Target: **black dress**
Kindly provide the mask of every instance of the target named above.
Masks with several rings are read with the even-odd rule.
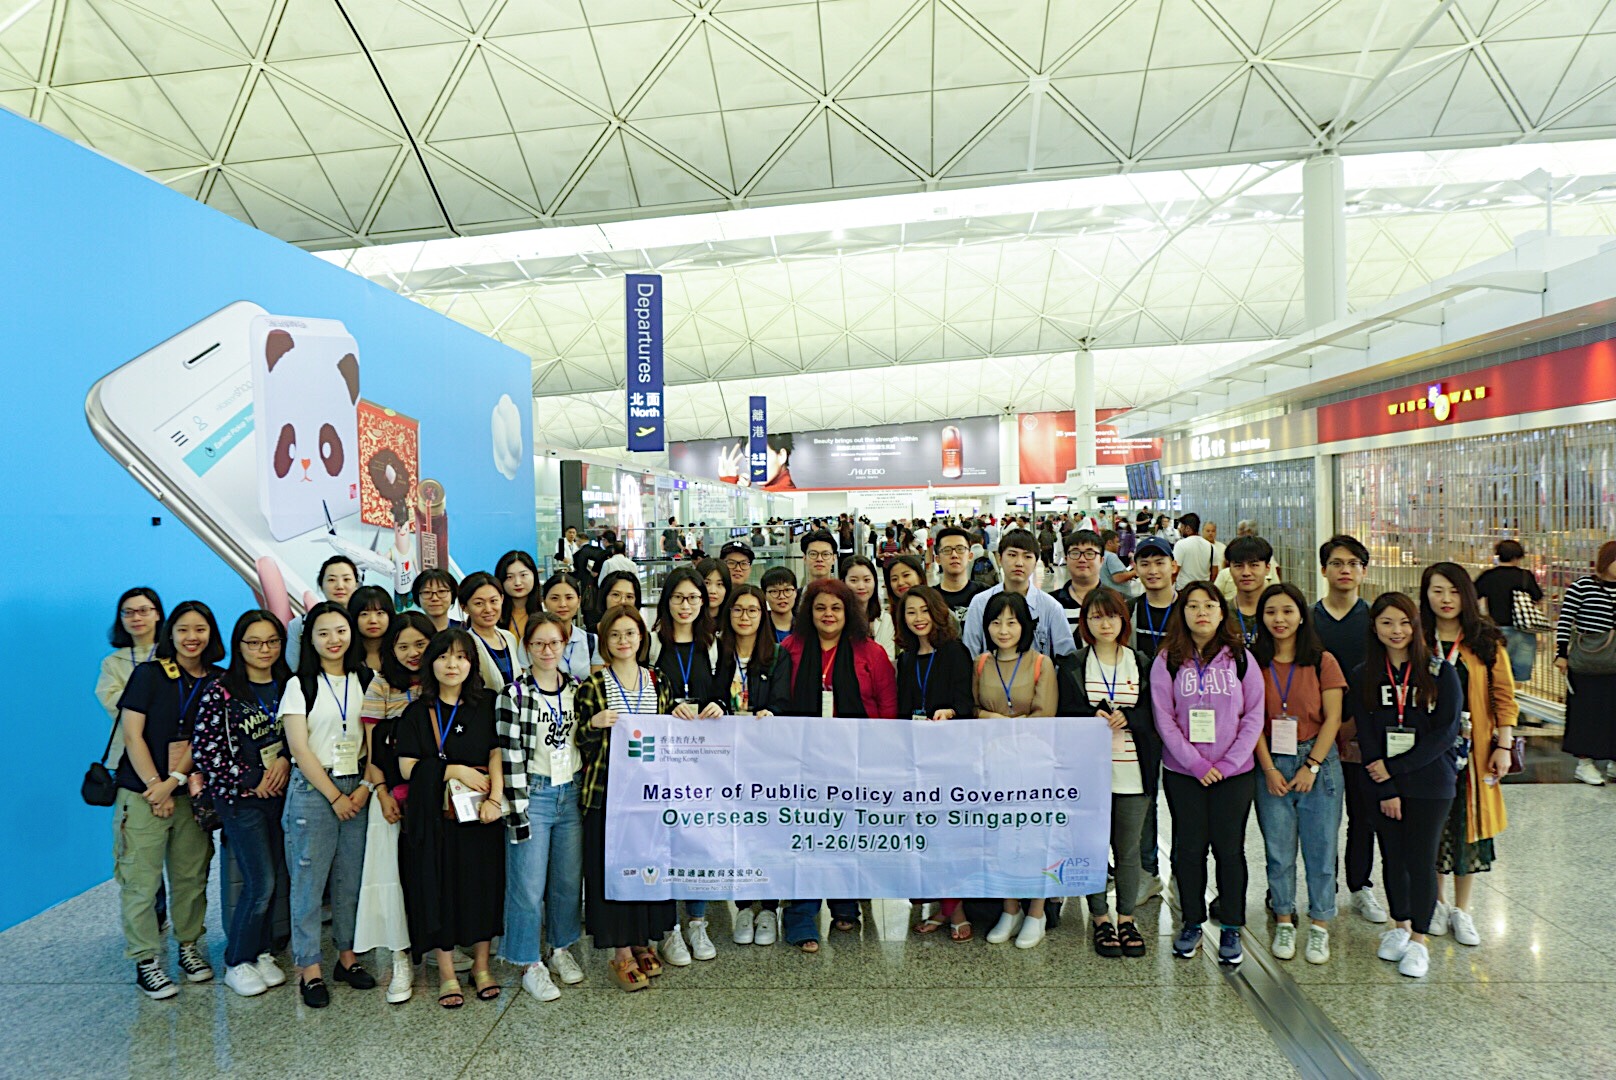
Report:
[[[412,951],[418,960],[428,950],[474,945],[502,934],[505,881],[504,823],[459,823],[443,817],[444,768],[456,764],[486,770],[497,739],[492,695],[483,692],[462,702],[458,709],[418,700],[408,706],[394,729],[398,757],[419,759],[411,775],[399,858]],[[441,758],[432,725],[435,708],[446,731]]]

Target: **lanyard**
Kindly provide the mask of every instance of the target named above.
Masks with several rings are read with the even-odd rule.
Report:
[[[933,665],[934,665],[937,654],[934,650],[929,656],[924,675],[919,676],[920,702],[922,708],[926,707],[926,692]],[[917,676],[919,672],[919,661],[917,656],[916,663]]]
[[[1156,627],[1151,613],[1154,609],[1147,598],[1142,606],[1147,633],[1154,638],[1160,639],[1164,635],[1174,604],[1170,603],[1166,609],[1160,629]]]
[[[156,645],[154,644],[148,648],[148,654],[144,661],[137,660],[133,644],[129,648],[130,659],[132,667],[144,662],[149,662],[155,657]]]
[[[572,652],[575,639],[570,634],[563,651],[563,659],[562,666],[569,674],[573,673],[570,657]]]
[[[1027,653],[1018,653],[1017,659],[1012,671],[1011,679],[1007,682],[1003,677],[998,655],[994,655],[995,673],[1001,684],[1007,704],[1007,709],[1010,715],[1014,715],[1014,705],[1011,693],[1011,688],[1014,684],[1019,670],[1019,666]]]
[[[1412,672],[1412,664],[1406,662],[1402,685],[1398,686],[1394,670],[1388,657],[1386,661],[1387,674],[1394,690],[1398,723],[1399,728],[1404,726],[1404,720],[1409,682]]]
[[[1297,664],[1293,660],[1283,689],[1280,688],[1276,669],[1272,660],[1269,665],[1269,673],[1273,680],[1275,688],[1279,693],[1281,698],[1281,715],[1289,716],[1288,700]]]
[[[551,726],[557,728],[563,726],[565,715],[565,711],[562,706],[563,685],[559,685],[553,693],[538,686],[535,679],[534,685],[538,693],[541,707],[547,715]],[[553,708],[547,700],[552,695],[556,700]],[[564,685],[564,679],[558,681]]]
[[[638,669],[637,676],[636,694],[633,703],[632,713],[640,715],[644,683],[644,674],[643,669]],[[607,669],[618,689],[625,706],[629,705],[629,701],[626,691],[614,670],[609,667]]]
[[[283,690],[278,687],[272,696],[272,704],[266,704],[265,700],[259,693],[256,685],[250,685],[251,692],[267,719],[273,720],[278,710]]]
[[[349,684],[350,673],[344,672],[344,689],[341,695],[337,695],[326,673],[322,671],[321,676],[327,688],[333,696],[337,698],[344,739],[348,732],[346,720],[347,708],[347,692]]]
[[[833,688],[832,679],[832,674],[839,644],[827,652],[822,652],[821,660],[822,680],[822,689],[828,690]]]
[[[1243,639],[1249,647],[1257,633],[1255,628],[1248,630],[1246,621],[1243,614],[1236,604],[1235,611],[1241,630]]]
[[[441,712],[441,701],[434,703],[434,725],[438,743],[438,755],[441,760],[446,760],[445,746],[447,737],[454,724],[460,702],[456,702],[452,709],[448,726],[442,723]]]
[[[1458,667],[1460,640],[1455,640],[1450,648],[1444,655],[1447,662]],[[1437,644],[1440,651],[1443,647],[1442,642],[1438,639]]]
[[[687,696],[689,692],[689,684],[694,652],[694,641],[689,644],[688,658],[681,656],[676,643],[672,647],[681,675],[681,696]]]
[[[1094,661],[1100,673],[1101,680],[1107,694],[1107,699],[1114,707],[1116,695],[1116,688],[1119,678],[1120,657],[1121,653],[1119,648],[1117,663],[1113,665],[1111,678],[1107,680],[1104,665],[1097,653],[1093,654]]]
[[[1204,699],[1205,695],[1204,682],[1204,673],[1207,669],[1208,665],[1204,663],[1198,649],[1193,654],[1195,664],[1197,671],[1197,679],[1196,692],[1198,698]]]
[[[183,671],[176,686],[180,707],[178,721],[183,724],[184,718],[190,710],[197,697],[210,681],[205,675],[197,678],[188,695],[183,691],[184,675]]]

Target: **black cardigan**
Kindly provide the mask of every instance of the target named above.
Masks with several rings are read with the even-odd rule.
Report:
[[[940,709],[952,709],[958,719],[975,717],[975,704],[972,689],[972,662],[968,651],[962,642],[956,639],[944,643],[934,651],[923,703],[921,697],[919,657],[916,653],[906,650],[899,654],[897,661],[897,697],[899,717],[907,719],[923,707],[928,717]]]
[[[1135,705],[1123,707],[1129,730],[1133,737],[1142,774],[1146,777],[1147,791],[1151,789],[1150,778],[1156,775],[1160,767],[1162,748],[1152,709],[1150,679],[1152,660],[1137,649],[1132,649],[1140,678],[1139,700]],[[1078,651],[1065,679],[1069,693],[1075,689],[1074,698],[1079,715],[1094,716],[1097,703],[1089,698],[1086,686],[1086,663],[1092,648],[1084,644]]]
[[[753,713],[766,710],[772,713],[780,713],[790,701],[790,663],[784,651],[776,648],[773,664],[766,666],[748,663],[746,677],[749,708]],[[720,693],[727,695],[732,684],[737,664],[734,654],[725,649],[721,649],[715,685]],[[728,711],[732,706],[726,703],[723,707]]]

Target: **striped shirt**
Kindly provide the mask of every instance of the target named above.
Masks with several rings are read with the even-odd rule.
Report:
[[[1097,703],[1108,699],[1114,707],[1131,707],[1138,704],[1143,679],[1132,649],[1119,649],[1116,668],[1108,671],[1094,650],[1090,649],[1084,671],[1084,688],[1090,702]],[[1120,731],[1112,731],[1112,792],[1118,795],[1144,793],[1143,776],[1133,735],[1125,728]]]
[[[578,687],[574,699],[578,724],[576,740],[583,761],[579,794],[581,807],[585,810],[599,809],[605,806],[610,748],[610,729],[590,727],[590,720],[598,713],[611,708],[623,716],[636,712],[653,715],[670,715],[675,704],[667,681],[659,678],[655,670],[641,669],[645,679],[643,689],[627,700],[608,668],[593,674]]]
[[[1557,655],[1562,658],[1567,655],[1572,635],[1573,626],[1582,633],[1601,634],[1616,628],[1616,582],[1606,581],[1590,576],[1575,581],[1567,590],[1563,598],[1556,628]]]

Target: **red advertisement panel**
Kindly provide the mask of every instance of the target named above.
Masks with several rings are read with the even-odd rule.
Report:
[[[1076,467],[1076,447],[1075,410],[1020,414],[1018,420],[1020,479],[1021,484],[1064,484],[1068,472]],[[1125,439],[1120,437],[1115,427],[1102,422],[1126,410],[1118,409],[1095,410],[1096,463],[1103,466],[1136,464],[1161,457],[1160,439]]]

